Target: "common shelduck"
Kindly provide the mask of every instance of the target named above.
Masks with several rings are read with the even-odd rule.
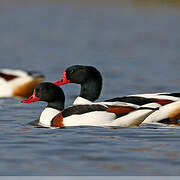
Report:
[[[3,98],[10,97],[23,98],[28,97],[33,94],[33,89],[44,80],[44,75],[39,72],[33,71],[27,71],[11,69],[0,69],[0,97]]]
[[[74,65],[66,69],[63,73],[63,79],[57,82],[54,83],[59,86],[60,86],[64,84],[73,83],[80,84],[81,88],[80,95],[75,99],[74,104],[84,104],[93,103],[91,102],[97,100],[101,92],[102,86],[102,78],[101,74],[95,67],[89,66],[78,65]],[[114,105],[114,106],[118,105],[118,106],[124,103],[129,103],[129,106],[140,106],[151,103],[157,103],[163,106],[180,100],[180,93],[152,93],[148,94],[140,94],[130,95],[119,97],[113,98],[100,103],[107,105]],[[158,110],[156,113],[156,117],[159,117],[159,118],[156,119],[154,115],[153,119],[153,122],[157,122],[161,120],[162,122],[161,116],[162,118],[162,111]],[[175,108],[174,104],[167,106],[168,107],[169,114],[171,110],[173,113]],[[145,122],[149,123],[151,122],[150,118]],[[159,109],[163,110],[163,107]],[[167,118],[165,121],[168,122]]]
[[[137,108],[133,107],[129,107],[129,103],[126,103],[122,106],[111,106],[100,104],[81,104],[70,106],[64,109],[65,96],[61,88],[54,84],[48,82],[44,82],[36,87],[32,96],[21,102],[26,103],[31,103],[37,101],[44,101],[48,103],[47,107],[44,110],[40,116],[39,125],[46,127],[55,127],[78,126],[132,126],[136,126],[140,124],[147,117],[159,108],[161,106],[157,103],[151,103],[141,106]]]

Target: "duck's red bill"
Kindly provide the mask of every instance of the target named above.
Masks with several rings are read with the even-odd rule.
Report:
[[[40,98],[39,98],[35,96],[35,92],[34,90],[33,95],[26,99],[20,102],[23,103],[30,103],[34,102],[39,101]]]
[[[54,83],[55,85],[60,86],[64,84],[66,84],[70,83],[70,79],[69,81],[66,76],[66,72],[63,72],[63,78],[61,80]]]

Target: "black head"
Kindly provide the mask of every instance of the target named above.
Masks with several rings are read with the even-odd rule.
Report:
[[[53,84],[54,83],[45,82],[40,84],[35,88],[35,93],[36,97],[40,98],[39,100],[41,101],[52,102],[56,100],[57,99],[62,99],[62,101],[65,101],[65,98],[63,90],[59,87]]]
[[[66,77],[66,81],[67,80],[71,83],[81,84],[81,88],[80,97],[81,97],[85,98],[91,101],[95,101],[100,95],[102,88],[102,77],[100,73],[95,67],[89,66],[78,65],[74,65],[66,69],[65,73]]]
[[[40,84],[34,89],[34,92],[32,96],[22,102],[25,103],[29,103],[37,101],[44,101],[48,103],[48,107],[50,107],[61,110],[65,107],[64,106],[65,98],[64,93],[61,88],[56,85],[52,83],[46,82],[44,82]]]
[[[71,81],[69,82],[72,83],[82,84],[86,82],[91,79],[93,79],[98,80],[101,85],[102,83],[102,78],[100,73],[95,67],[91,66],[76,65],[72,66],[66,69],[66,78]]]
[[[100,73],[95,67],[89,66],[77,65],[75,65],[68,68],[67,68],[65,72],[63,72],[63,79],[59,80],[60,81],[53,83],[56,84],[58,86],[60,86],[64,84],[73,83],[79,84],[81,85],[81,89],[80,96],[81,97],[85,98],[91,101],[95,101],[100,95],[102,88],[102,77]]]

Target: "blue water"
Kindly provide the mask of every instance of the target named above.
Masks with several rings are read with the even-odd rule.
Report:
[[[76,64],[95,65],[102,73],[104,83],[100,100],[106,99],[122,95],[138,93],[180,91],[180,75],[179,71],[180,63],[180,26],[179,22],[180,16],[179,6],[169,6],[168,4],[147,6],[140,3],[122,2],[107,3],[94,2],[48,1],[29,2],[21,1],[1,1],[0,6],[0,68],[14,68],[32,70],[38,70],[44,73],[47,81],[55,81],[61,78],[61,74],[69,65]],[[176,128],[163,128],[151,126],[136,128],[123,128],[75,127],[55,130],[49,129],[35,128],[27,123],[37,119],[46,104],[41,102],[29,104],[22,104],[16,99],[0,99],[0,175],[180,175],[179,165],[180,159],[180,130]],[[66,105],[70,105],[79,92],[79,86],[70,84],[63,87],[66,97]]]

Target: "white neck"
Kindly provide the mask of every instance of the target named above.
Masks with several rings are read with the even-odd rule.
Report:
[[[84,104],[92,104],[93,102],[79,96],[78,96],[73,103],[73,105]]]
[[[43,112],[42,112],[40,117],[39,124],[44,126],[49,127],[51,126],[51,121],[60,111],[53,108],[48,107],[46,108],[45,108]]]

